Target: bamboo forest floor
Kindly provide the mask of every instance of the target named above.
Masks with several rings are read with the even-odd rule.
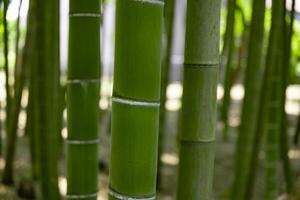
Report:
[[[233,176],[233,159],[235,144],[237,133],[237,128],[239,124],[240,106],[241,102],[239,98],[234,98],[231,109],[229,123],[230,125],[229,138],[226,142],[222,140],[222,124],[218,122],[216,162],[215,160],[214,200],[227,200],[229,194]],[[176,175],[178,163],[177,148],[178,110],[174,109],[167,112],[167,120],[165,130],[167,130],[164,142],[164,151],[161,157],[163,164],[162,173],[163,171],[161,190],[158,194],[158,200],[170,200],[175,199]],[[15,187],[7,187],[0,184],[0,200],[20,200],[22,199],[16,194],[22,192],[22,189],[26,188],[26,183],[30,183],[30,159],[28,147],[28,138],[24,136],[20,136],[18,140],[17,153],[15,164]],[[100,135],[101,135],[100,150],[100,155],[101,161],[99,165],[99,171],[100,175],[99,182],[100,188],[98,200],[107,200],[109,148],[110,144],[110,110],[102,111]],[[262,196],[264,184],[263,159],[263,154],[262,150],[258,158],[262,161],[259,162],[258,171],[255,187],[255,200],[263,200]],[[288,152],[291,159],[295,173],[295,176],[298,181],[298,188],[300,188],[299,179],[300,181],[300,148],[292,146],[292,149]],[[60,162],[60,169],[59,186],[62,194],[66,193],[66,183],[64,166],[65,154],[65,149],[63,149],[62,158]],[[297,114],[289,114],[289,127],[288,131],[291,141],[295,130]],[[295,99],[290,99],[290,106],[294,103],[299,103],[300,96]],[[4,165],[3,159],[0,159],[0,171],[2,172]],[[278,182],[284,183],[282,174]],[[281,183],[281,191],[284,191],[284,185]],[[280,200],[288,198],[283,198],[284,194],[281,194]],[[64,127],[63,136],[66,130]],[[177,104],[173,102],[169,105]],[[299,85],[297,87],[299,92]],[[292,107],[291,110],[296,109]],[[295,95],[293,92],[291,95]]]

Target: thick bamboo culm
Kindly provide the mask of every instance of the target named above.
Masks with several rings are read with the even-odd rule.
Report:
[[[155,199],[157,164],[158,135],[159,123],[160,78],[161,70],[161,51],[163,20],[163,2],[158,0],[117,0],[116,5],[116,41],[114,83],[112,103],[112,142],[111,146],[110,179],[109,200],[130,199]]]
[[[98,144],[99,104],[100,82],[100,0],[91,0],[87,1],[81,0],[70,0],[69,27],[69,60],[68,75],[67,98],[68,127],[67,150],[67,192],[66,199],[96,200],[98,191]]]
[[[181,123],[182,131],[180,137],[180,154],[179,175],[177,197],[178,200],[210,200],[211,198],[214,165],[215,147],[216,108],[216,99],[219,59],[220,8],[221,0],[202,1],[196,0],[188,0],[187,5],[186,32],[184,71],[182,114]]]
[[[249,43],[245,83],[245,98],[243,102],[242,113],[242,122],[239,131],[235,154],[235,173],[232,193],[231,196],[233,200],[245,200],[251,195],[246,193],[248,185],[249,179],[253,178],[254,174],[250,172],[251,168],[251,156],[253,151],[253,147],[258,144],[254,144],[257,124],[257,120],[259,112],[260,91],[262,84],[263,64],[262,60],[263,56],[264,22],[265,10],[265,0],[254,0],[252,6],[253,9],[252,14]]]

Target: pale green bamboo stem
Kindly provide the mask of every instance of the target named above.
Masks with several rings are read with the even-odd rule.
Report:
[[[219,53],[220,8],[221,0],[204,1],[194,0],[187,1],[186,36],[184,70],[182,109],[181,124],[182,130],[180,138],[180,157],[177,200],[210,200],[212,197],[212,188],[214,164],[215,144],[216,114],[216,91],[218,79]]]

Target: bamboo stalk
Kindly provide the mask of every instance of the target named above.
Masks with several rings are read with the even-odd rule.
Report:
[[[22,0],[21,0],[18,7],[18,14],[16,26],[16,42],[15,55],[16,53],[15,62],[15,76],[14,95],[11,99],[11,102],[9,118],[9,123],[7,129],[7,141],[5,159],[5,166],[3,174],[2,182],[7,185],[11,185],[14,183],[13,176],[13,163],[15,155],[18,125],[19,113],[20,114],[22,93],[24,85],[25,79],[25,69],[23,63],[19,60],[21,55],[19,50],[20,24],[20,11],[22,4]]]
[[[266,65],[266,68],[269,68],[269,78],[267,83],[266,96],[267,100],[266,107],[267,114],[266,119],[265,129],[264,130],[266,134],[265,155],[265,181],[266,186],[265,191],[265,200],[275,200],[278,196],[278,185],[279,187],[278,179],[279,169],[278,165],[279,157],[279,146],[282,117],[281,106],[282,106],[283,84],[282,77],[283,79],[282,69],[283,49],[284,47],[282,39],[283,35],[283,16],[285,7],[284,6],[284,1],[278,0],[272,0],[272,21],[269,42]]]
[[[9,122],[10,117],[10,113],[11,101],[12,98],[11,93],[9,81],[9,61],[8,57],[9,49],[9,36],[8,23],[6,18],[7,14],[8,7],[10,2],[9,0],[3,0],[3,25],[4,31],[3,29],[4,48],[4,61],[5,79],[6,98],[6,121],[5,125],[6,129],[6,135],[8,135],[8,129],[10,121]]]
[[[67,194],[66,199],[70,199],[79,198],[83,200],[96,200],[98,191],[98,135],[99,113],[100,70],[100,0],[95,0],[85,1],[71,0],[69,17],[70,21],[69,28],[69,61],[68,74],[67,97],[68,123],[67,156]]]
[[[300,129],[300,113],[298,116],[297,125],[295,130],[294,143],[296,145],[298,145],[299,141]]]
[[[162,176],[163,178],[162,170],[163,164],[160,159],[163,152],[163,148],[164,144],[166,131],[165,130],[166,113],[167,111],[165,106],[167,99],[167,88],[169,81],[169,73],[171,65],[171,59],[173,35],[174,16],[175,12],[174,12],[176,1],[177,0],[166,0],[165,3],[164,11],[165,15],[164,14],[165,33],[166,41],[166,46],[164,50],[165,52],[163,60],[162,68],[161,73],[161,84],[160,101],[160,105],[161,103],[159,114],[160,112],[159,121],[159,136],[158,159],[157,188],[161,190],[162,184]]]
[[[289,78],[291,63],[290,64],[291,54],[291,48],[293,32],[294,19],[295,15],[295,0],[292,0],[292,7],[289,24],[286,20],[286,7],[284,10],[283,20],[284,22],[284,30],[283,39],[285,51],[283,53],[284,59],[282,65],[283,78],[282,105],[281,111],[282,113],[282,124],[280,138],[280,152],[281,158],[283,165],[283,170],[286,182],[286,190],[289,194],[293,194],[295,191],[294,180],[294,176],[291,164],[288,155],[289,147],[288,128],[288,124],[287,113],[285,112],[286,96],[286,92],[289,82]]]
[[[225,69],[220,69],[225,72],[224,73],[224,78],[222,77],[220,78],[225,80],[223,82],[224,92],[221,109],[220,113],[221,116],[220,116],[224,126],[223,131],[223,139],[226,140],[228,139],[228,113],[230,106],[230,93],[232,76],[234,71],[234,67],[232,65],[232,61],[234,53],[235,44],[234,37],[235,12],[236,8],[236,0],[228,0],[227,3],[227,12],[226,25],[226,29],[224,37],[224,43],[222,51],[222,58],[221,67]]]
[[[155,199],[157,163],[158,136],[159,124],[159,112],[161,61],[161,50],[163,18],[163,2],[159,0],[117,0],[116,5],[116,41],[114,83],[112,109],[112,133],[109,200],[138,198],[147,199]]]
[[[29,36],[25,38],[29,40],[32,46],[28,48],[28,54],[31,54],[30,64],[29,62],[30,67],[27,68],[28,72],[29,79],[28,90],[29,92],[27,110],[26,108],[27,115],[25,131],[25,134],[28,135],[30,144],[31,163],[32,171],[32,177],[34,181],[37,181],[39,176],[40,166],[39,157],[40,159],[40,150],[39,152],[40,146],[40,135],[38,132],[38,123],[36,123],[37,119],[38,107],[37,103],[38,98],[37,87],[38,86],[37,81],[38,74],[37,71],[37,49],[34,48],[37,41],[35,40],[37,32],[36,29],[36,23],[37,19],[36,14],[37,14],[36,9],[36,0],[30,0],[30,5],[28,15],[28,22],[30,26],[28,26],[28,34]]]
[[[191,0],[187,2],[186,35],[184,73],[182,109],[182,122],[181,120],[182,132],[180,138],[180,155],[179,174],[177,196],[177,200],[211,200],[214,163],[215,145],[216,111],[216,92],[218,76],[219,56],[219,37],[220,15],[220,0],[203,1],[195,0]]]
[[[242,122],[240,127],[236,146],[235,171],[232,194],[231,195],[232,199],[241,200],[248,199],[249,195],[247,192],[248,180],[254,177],[250,175],[252,169],[250,164],[251,160],[251,156],[254,146],[258,144],[254,143],[255,140],[255,134],[259,109],[260,93],[263,67],[262,63],[263,49],[264,27],[265,5],[265,1],[261,0],[254,0],[253,3],[252,18],[251,22],[248,54],[245,83],[245,96],[242,109]]]
[[[36,98],[34,102],[36,107],[35,125],[36,130],[39,135],[39,156],[38,160],[40,165],[39,171],[39,175],[41,194],[41,200],[51,199],[55,200],[60,198],[58,187],[58,140],[60,132],[59,132],[57,119],[59,120],[58,116],[59,104],[59,69],[59,0],[50,1],[38,0],[34,3],[36,3],[35,15],[36,19],[36,41],[35,45],[36,67],[36,86]]]

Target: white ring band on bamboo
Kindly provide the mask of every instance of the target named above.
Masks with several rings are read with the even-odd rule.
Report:
[[[67,84],[72,84],[73,83],[77,84],[88,83],[96,83],[100,82],[100,79],[70,79],[72,80],[67,80]]]
[[[112,101],[115,102],[119,103],[124,104],[135,106],[139,106],[154,107],[159,107],[160,105],[160,103],[158,102],[151,102],[143,101],[139,101],[128,99],[126,99],[118,97],[112,97]]]
[[[164,2],[159,0],[132,0],[137,2],[146,3],[155,4],[164,5]]]
[[[69,144],[81,145],[90,144],[97,144],[99,143],[99,139],[91,140],[68,140],[67,138],[66,142]]]
[[[71,13],[70,12],[69,17],[96,17],[97,18],[101,17],[101,14],[97,13]]]
[[[155,196],[149,197],[143,197],[139,198],[126,196],[118,193],[110,189],[109,188],[108,194],[109,192],[109,195],[119,200],[155,200],[156,198]]]
[[[68,199],[81,199],[90,198],[97,197],[98,193],[98,192],[95,193],[82,195],[78,195],[72,194],[74,195],[71,194],[65,195],[65,198]]]

